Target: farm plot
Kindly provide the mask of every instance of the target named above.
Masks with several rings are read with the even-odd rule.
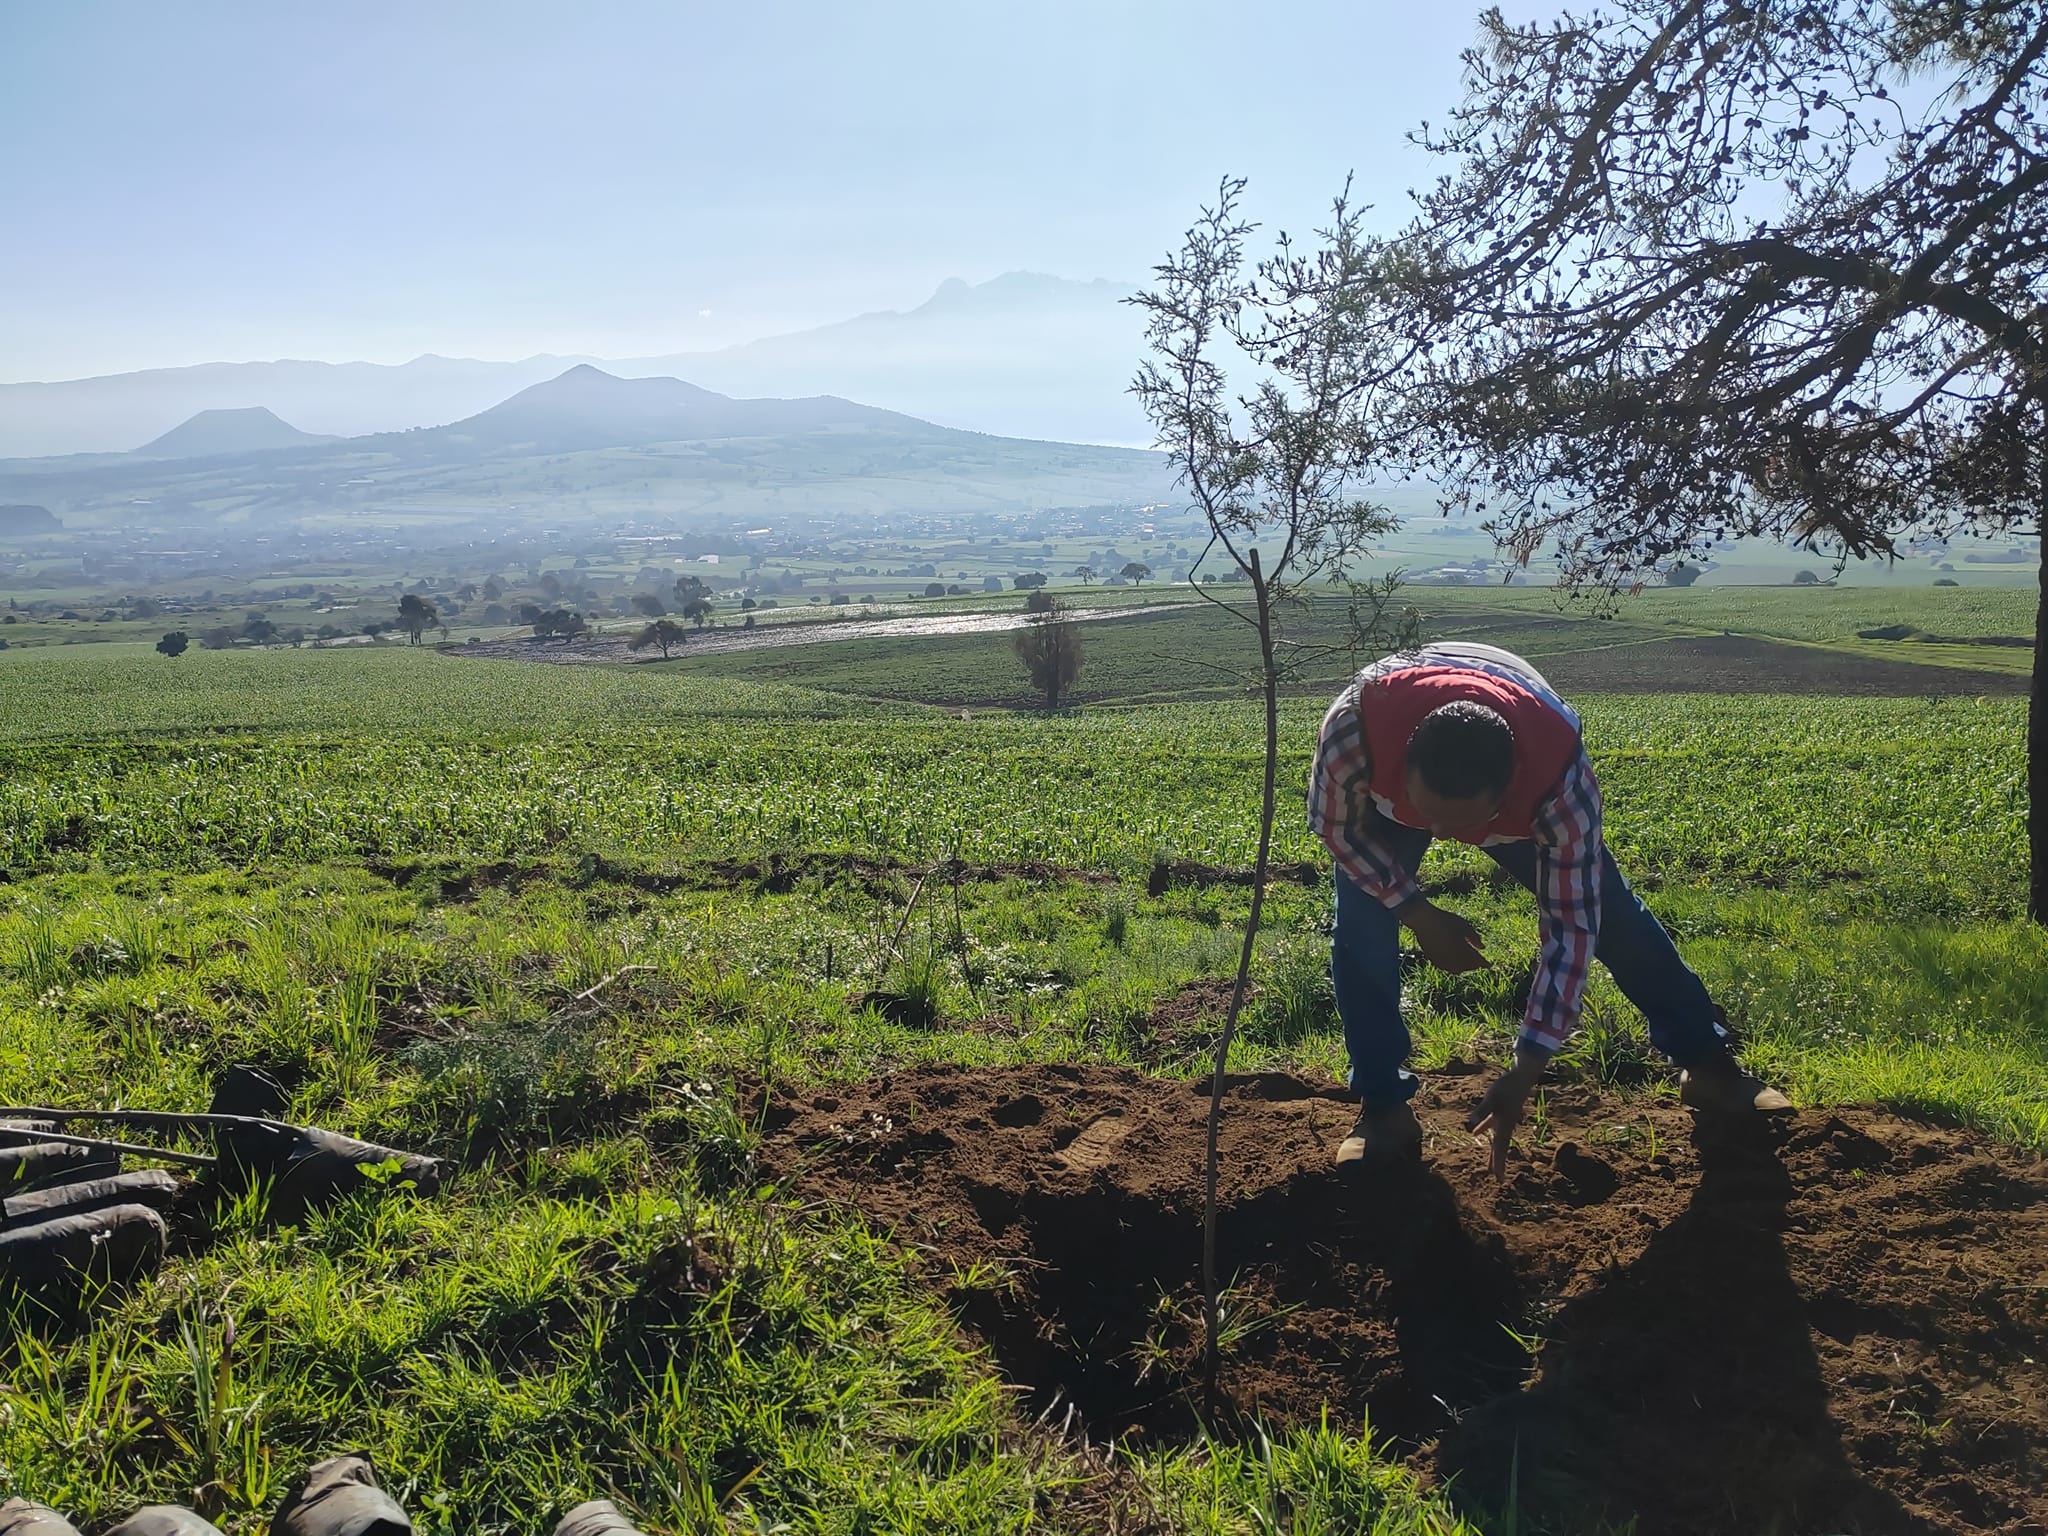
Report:
[[[788,848],[923,864],[945,857],[1142,873],[1157,858],[1243,867],[1255,843],[1256,718],[1241,705],[1158,706],[1055,718],[865,715],[705,714],[688,681],[632,674],[639,708],[674,694],[672,724],[635,729],[568,721],[546,732],[468,736],[412,732],[384,720],[356,735],[249,735],[0,745],[0,866],[28,869],[93,859],[127,869],[233,867],[256,862],[405,857],[523,858],[589,851],[646,859],[758,858]],[[2016,701],[1811,700],[1762,697],[1588,700],[1588,738],[1607,793],[1609,838],[1645,876],[1830,887],[1870,909],[1948,915],[2010,912],[2017,899],[2022,842],[2021,707]],[[1299,796],[1321,706],[1306,700],[1287,709],[1284,794]],[[1307,829],[1290,814],[1280,828],[1283,859],[1316,859]],[[322,718],[345,706],[314,693],[298,706]],[[766,710],[784,696],[773,690],[745,704]]]
[[[1782,692],[1823,696],[1967,696],[2024,692],[2029,651],[2012,647],[1903,644],[1861,640],[1858,629],[1889,624],[1943,624],[1942,634],[2030,634],[2032,618],[2005,594],[1693,591],[1653,593],[1605,606],[1545,592],[1429,588],[1408,590],[1425,639],[1484,641],[1529,656],[1572,692],[1746,694]],[[842,641],[798,653],[774,651],[681,657],[668,665],[692,677],[808,685],[876,698],[963,708],[1030,708],[1037,702],[1002,636],[941,635]],[[1173,702],[1244,695],[1256,657],[1248,630],[1204,604],[1183,602],[1092,625],[1083,634],[1086,665],[1067,697],[1076,704]],[[1291,650],[1289,692],[1328,697],[1369,657],[1349,650],[1342,604],[1312,600],[1281,615]]]
[[[1990,671],[1947,665],[1926,665],[1898,657],[1864,655],[1817,645],[1795,645],[1751,637],[1727,636],[1666,639],[1568,652],[1541,660],[1547,677],[1566,692],[1630,693],[1769,694],[1863,696],[1925,696],[2024,695],[2029,684],[2025,673]]]
[[[1425,876],[1484,931],[1495,969],[1461,978],[1410,969],[1410,1013],[1433,1133],[1419,1183],[1379,1191],[1339,1185],[1326,1165],[1342,1051],[1326,982],[1330,890],[1304,834],[1290,825],[1230,1104],[1227,1357],[1240,1418],[1195,1433],[1187,1395],[1194,1092],[1245,908],[1258,719],[1238,703],[964,720],[837,695],[640,670],[532,669],[391,652],[362,658],[207,658],[167,697],[138,658],[41,672],[0,761],[0,1100],[198,1109],[222,1065],[253,1061],[289,1087],[291,1118],[447,1158],[454,1176],[433,1202],[383,1190],[292,1224],[257,1200],[195,1212],[162,1271],[66,1334],[21,1325],[0,1339],[0,1457],[16,1487],[102,1527],[139,1502],[205,1495],[224,1531],[252,1536],[282,1482],[340,1443],[370,1447],[434,1529],[524,1529],[603,1491],[652,1529],[1240,1534],[1280,1507],[1302,1528],[1418,1536],[1518,1523],[1553,1530],[2020,1529],[2040,1519],[2040,1222],[2048,1116],[2048,945],[2016,913],[2021,707],[2013,700],[1606,697],[1587,706],[1617,849],[1743,1032],[1745,1053],[1804,1106],[1778,1145],[1697,1142],[1631,1011],[1596,973],[1585,1022],[1496,1191],[1454,1123],[1512,1037],[1536,935],[1528,901],[1467,854],[1434,855]],[[1288,709],[1292,794],[1320,704]]]

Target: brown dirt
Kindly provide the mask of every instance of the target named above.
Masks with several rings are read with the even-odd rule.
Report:
[[[1223,1128],[1222,1270],[1236,1279],[1225,1375],[1233,1412],[1276,1424],[1370,1425],[1478,1510],[1504,1508],[1512,1474],[1523,1515],[1636,1521],[1640,1532],[2048,1531],[2048,1169],[1957,1132],[1862,1110],[1814,1111],[1728,1128],[1573,1085],[1548,1092],[1545,1140],[1518,1152],[1507,1183],[1492,1183],[1481,1147],[1459,1127],[1477,1081],[1440,1074],[1417,1100],[1428,1136],[1423,1167],[1346,1177],[1328,1162],[1353,1110],[1332,1088],[1277,1073],[1233,1079]],[[1074,1410],[1093,1435],[1176,1441],[1196,1432],[1200,1172],[1207,1087],[1101,1066],[1050,1065],[991,1070],[928,1065],[775,1109],[766,1160],[807,1201],[861,1211],[928,1264],[1038,1409]],[[1006,1285],[963,1282],[959,1273],[986,1261],[1008,1270]]]
[[[657,894],[686,889],[754,889],[770,894],[785,894],[807,880],[848,881],[877,892],[902,879],[982,884],[1013,880],[1060,881],[1103,886],[1123,883],[1122,872],[1037,861],[973,863],[955,859],[941,862],[876,859],[841,853],[795,851],[771,853],[760,858],[700,860],[668,867],[646,867],[585,853],[572,860],[474,861],[456,859],[370,860],[363,865],[370,873],[400,886],[431,876],[445,901],[467,901],[489,888],[515,890],[532,881],[549,880],[576,885],[614,883]],[[1251,868],[1181,860],[1152,865],[1148,872],[1148,894],[1157,897],[1176,887],[1248,887],[1253,881]],[[1269,870],[1269,883],[1317,884],[1329,878],[1326,865],[1311,861],[1274,861]],[[1470,890],[1476,881],[1452,875],[1434,888],[1449,891]]]
[[[2023,674],[1921,664],[1733,635],[1674,639],[1533,657],[1547,678],[1567,696],[1580,693],[1773,693],[1855,696],[1968,696],[2025,693],[2029,681]]]

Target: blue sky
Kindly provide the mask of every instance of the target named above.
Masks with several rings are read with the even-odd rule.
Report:
[[[710,346],[920,301],[948,275],[976,281],[1018,269],[1140,280],[1225,171],[1252,177],[1252,211],[1277,226],[1311,225],[1348,170],[1391,223],[1427,166],[1402,135],[1453,102],[1477,6],[1321,0],[1311,4],[1121,3],[551,3],[118,3],[0,0],[0,378],[55,378],[218,359],[297,357],[399,361],[415,355],[643,354]]]

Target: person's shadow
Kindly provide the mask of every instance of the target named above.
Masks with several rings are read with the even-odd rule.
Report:
[[[1811,1336],[1805,1304],[1789,1272],[1783,1238],[1793,1187],[1776,1149],[1783,1133],[1762,1117],[1731,1123],[1700,1122],[1692,1135],[1702,1173],[1689,1208],[1656,1235],[1637,1259],[1561,1309],[1547,1328],[1538,1383],[1466,1413],[1438,1445],[1437,1469],[1460,1504],[1494,1522],[1513,1508],[1522,1529],[1597,1529],[1604,1520],[1652,1536],[1674,1533],[1925,1532],[1934,1529],[1862,1477],[1842,1447]]]

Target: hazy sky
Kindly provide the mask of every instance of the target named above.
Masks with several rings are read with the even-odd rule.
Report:
[[[297,357],[399,361],[423,352],[509,358],[544,352],[626,355],[693,349],[922,301],[948,275],[980,281],[1012,268],[1139,281],[1226,170],[1251,176],[1254,213],[1288,228],[1311,225],[1348,169],[1391,222],[1426,166],[1402,135],[1453,102],[1477,0],[1422,5],[1391,0],[918,3],[514,3],[190,3],[0,0],[0,379],[58,378],[204,360]]]

